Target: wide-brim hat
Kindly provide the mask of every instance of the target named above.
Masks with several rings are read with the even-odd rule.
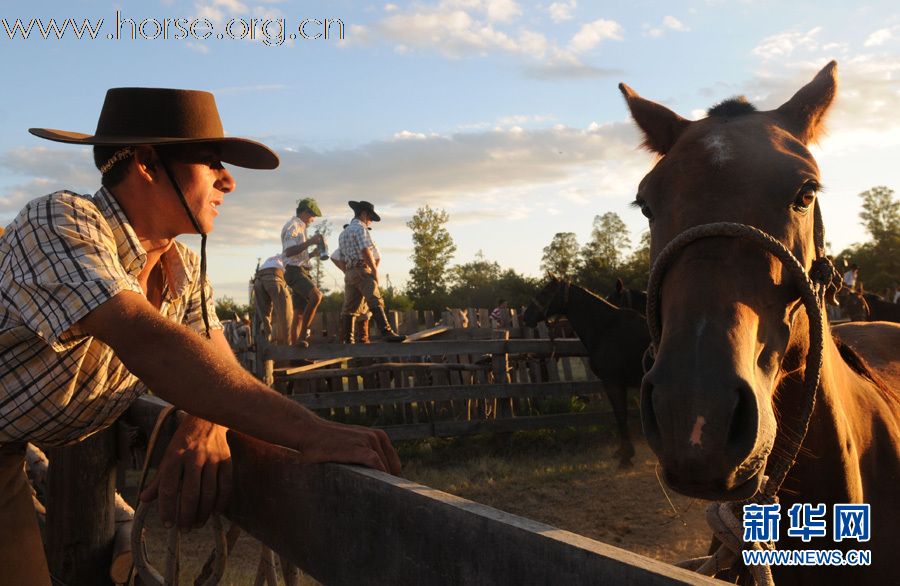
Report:
[[[61,130],[42,128],[29,128],[30,133],[41,138],[64,143],[107,146],[154,146],[174,144],[213,143],[219,148],[221,161],[241,167],[256,169],[275,169],[280,162],[276,153],[261,143],[248,139],[225,136],[214,97],[210,92],[162,88],[112,88],[107,92],[94,135]]]
[[[357,216],[362,211],[367,211],[369,214],[372,221],[378,222],[382,219],[375,211],[373,204],[367,201],[349,201],[348,204]]]

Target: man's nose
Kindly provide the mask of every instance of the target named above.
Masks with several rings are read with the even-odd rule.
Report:
[[[236,188],[236,182],[233,177],[227,169],[223,167],[220,171],[219,175],[215,184],[216,189],[224,193],[230,193]]]

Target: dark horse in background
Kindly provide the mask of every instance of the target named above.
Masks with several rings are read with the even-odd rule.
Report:
[[[867,320],[872,321],[887,321],[900,323],[900,304],[890,302],[878,295],[870,293],[864,293],[863,297],[868,308]]]
[[[875,294],[858,291],[842,291],[839,297],[844,315],[853,321],[886,321],[900,323],[900,304],[892,303]]]
[[[589,352],[589,361],[592,372],[602,381],[604,390],[611,403],[619,432],[620,444],[616,454],[619,458],[620,468],[630,466],[635,451],[629,435],[627,421],[627,387],[639,388],[642,376],[642,355],[650,343],[645,318],[636,311],[616,307],[588,290],[552,276],[526,309],[523,318],[527,327],[535,327],[539,322],[561,315],[567,316],[572,327]]]
[[[618,307],[632,309],[646,315],[647,294],[646,291],[634,290],[625,287],[621,278],[618,277],[614,290],[606,296],[606,300]]]
[[[755,495],[780,458],[785,429],[794,430],[803,404],[803,378],[810,349],[811,325],[799,297],[808,286],[764,247],[745,238],[717,236],[695,239],[670,258],[658,291],[648,290],[652,305],[657,300],[661,332],[654,363],[643,379],[641,417],[646,438],[659,458],[666,483],[685,495],[720,501],[741,501]],[[802,448],[779,492],[782,513],[780,549],[871,549],[871,567],[772,566],[776,584],[900,585],[900,491],[900,326],[883,322],[825,325],[823,360],[816,401]],[[740,223],[762,230],[788,249],[806,272],[824,256],[824,246],[816,243],[820,171],[808,148],[820,133],[823,120],[837,91],[836,64],[832,61],[780,108],[760,112],[744,99],[729,100],[709,110],[708,117],[692,122],[620,85],[633,118],[643,132],[646,146],[660,157],[640,184],[634,204],[650,219],[652,263],[667,244],[690,228],[722,222]],[[869,541],[818,539],[809,543],[786,535],[787,511],[796,503],[826,504],[829,538],[833,529],[832,511],[834,503],[868,503],[871,507],[871,537]]]

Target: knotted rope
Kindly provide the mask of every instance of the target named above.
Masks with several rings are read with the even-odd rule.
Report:
[[[804,371],[804,401],[795,428],[785,425],[779,425],[774,447],[767,462],[768,474],[756,495],[741,503],[712,503],[707,510],[707,520],[722,545],[714,554],[677,564],[713,577],[720,570],[742,563],[740,552],[745,546],[755,549],[774,549],[773,542],[744,544],[741,525],[735,510],[742,510],[744,504],[773,504],[777,502],[777,493],[796,459],[806,434],[815,405],[823,361],[825,322],[823,307],[826,299],[833,300],[840,285],[840,276],[829,259],[824,254],[824,235],[818,203],[816,203],[814,236],[817,256],[808,274],[794,255],[779,241],[763,231],[751,226],[739,223],[719,222],[696,226],[684,231],[667,244],[653,264],[648,286],[647,319],[651,337],[651,346],[645,356],[645,368],[649,367],[659,347],[662,331],[660,300],[663,279],[668,268],[681,250],[697,240],[712,237],[728,237],[744,239],[754,243],[779,260],[798,285],[801,301],[807,313],[810,332],[810,344]],[[753,581],[760,586],[774,586],[770,566],[750,566]]]
[[[135,570],[145,585],[152,586],[177,586],[179,582],[179,557],[180,531],[176,526],[168,530],[166,565],[165,577],[149,563],[143,536],[144,520],[151,506],[147,503],[140,501],[134,515],[131,538],[132,552]],[[213,569],[201,586],[214,586],[219,583],[224,572],[229,548],[219,515],[212,514],[211,519],[215,542]],[[165,422],[175,410],[173,406],[168,406],[160,412],[148,442],[146,455],[138,490],[138,495],[143,490],[153,452],[160,432]]]

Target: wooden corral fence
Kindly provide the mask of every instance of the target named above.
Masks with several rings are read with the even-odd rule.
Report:
[[[469,584],[714,584],[719,582],[654,560],[379,472],[343,465],[301,465],[292,451],[231,432],[228,439],[233,458],[234,491],[226,516],[285,560],[324,584],[420,585]],[[332,418],[381,426],[395,439],[590,424],[606,420],[604,411],[571,412],[572,397],[593,396],[601,390],[583,363],[584,349],[579,340],[512,337],[535,334],[521,329],[456,328],[437,325],[412,334],[412,341],[401,344],[342,345],[321,341],[304,350],[261,344],[248,356],[262,378],[304,404]],[[87,442],[51,452],[50,486],[56,488],[47,509],[48,559],[54,575],[69,584],[107,584],[110,554],[115,532],[112,516],[118,459],[119,485],[123,481],[122,466],[133,465],[135,436],[148,435],[164,402],[145,396],[133,404],[118,430],[101,433]],[[171,420],[158,445],[157,461],[176,422]]]
[[[347,465],[300,465],[291,451],[231,432],[228,439],[234,464],[234,491],[226,516],[286,560],[325,585],[375,585],[610,584],[677,585],[722,583],[621,549],[379,472]],[[164,403],[154,398],[141,398],[129,411],[131,423],[148,432]]]
[[[255,361],[258,378],[322,415],[336,420],[381,427],[395,440],[604,424],[612,421],[612,414],[601,398],[602,387],[587,365],[584,345],[576,338],[549,338],[550,332],[545,324],[533,331],[520,325],[515,310],[507,310],[500,325],[508,324],[507,328],[478,327],[478,323],[490,323],[486,309],[468,309],[468,328],[459,327],[461,311],[445,312],[441,320],[445,325],[434,325],[431,312],[393,312],[393,320],[408,324],[407,342],[400,344],[375,343],[351,345],[327,342],[328,336],[313,336],[318,341],[303,349],[258,343]],[[568,333],[562,324],[555,325],[558,334]],[[321,323],[331,323],[327,313]]]

